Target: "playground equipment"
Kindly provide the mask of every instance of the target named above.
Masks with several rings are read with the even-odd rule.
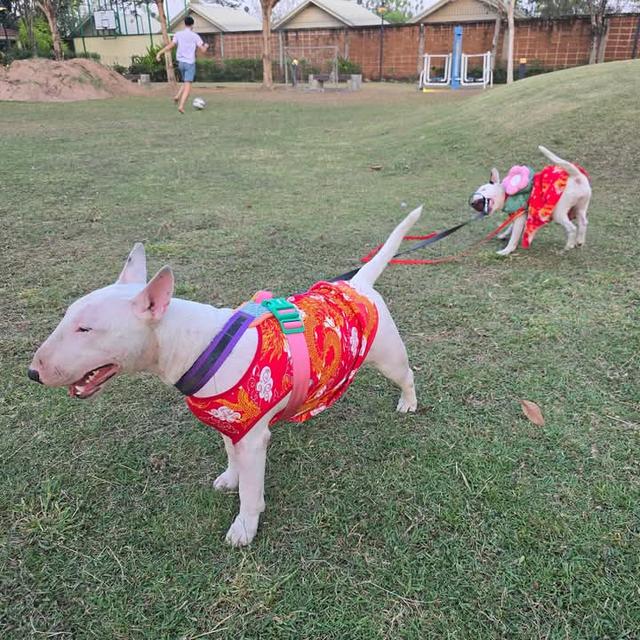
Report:
[[[491,67],[492,59],[491,51],[479,54],[462,54],[461,61],[460,84],[463,86],[477,86],[481,85],[483,89],[489,86],[493,86],[493,72]],[[478,77],[469,77],[469,58],[481,58],[482,75]]]
[[[453,89],[463,87],[475,87],[482,86],[483,89],[493,85],[492,56],[491,52],[476,54],[466,54],[462,52],[462,42],[463,30],[462,26],[456,26],[454,30],[453,51],[448,54],[434,54],[426,53],[423,57],[423,66],[420,74],[418,88],[426,91],[428,87],[449,87]],[[482,70],[480,76],[470,76],[469,61],[480,57]],[[433,69],[442,70],[441,74]]]
[[[423,67],[420,75],[419,84],[419,88],[441,86],[448,86],[451,82],[451,62],[452,54],[425,54],[423,57]],[[432,72],[435,67],[434,60],[439,60],[443,59],[443,70],[442,75],[432,75]]]

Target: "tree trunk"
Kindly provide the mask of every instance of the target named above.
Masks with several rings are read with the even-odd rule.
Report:
[[[604,44],[603,42],[606,31],[606,16],[608,0],[591,0],[590,5],[591,29],[591,43],[589,60],[589,64],[595,64],[602,61],[604,54]]]
[[[498,45],[499,41],[501,27],[502,17],[498,16],[495,23],[494,29],[494,33],[492,42],[491,55],[491,67],[492,71],[495,71],[495,66],[496,62]]]
[[[423,69],[424,63],[425,36],[425,28],[423,22],[419,26],[419,37],[418,52],[417,71],[419,77]]]
[[[262,57],[263,63],[263,87],[270,89],[273,87],[272,67],[271,40],[271,18],[273,7],[275,3],[271,0],[261,0],[262,10],[262,26],[263,48],[263,53]]]
[[[163,46],[166,46],[170,44],[167,25],[166,15],[164,9],[164,0],[158,0],[157,4],[156,4],[158,12],[158,19],[160,23],[162,36]],[[176,81],[171,52],[170,51],[164,54],[166,72],[167,76],[167,81],[171,84],[175,84]]]
[[[513,69],[515,25],[514,12],[515,14],[515,4],[516,0],[507,0],[508,36],[508,47],[507,70],[507,84],[511,84],[514,80]]]
[[[39,1],[35,4],[42,12],[47,20],[52,36],[53,44],[54,58],[59,61],[63,59],[63,49],[60,34],[57,23],[57,18],[54,6],[51,2],[45,0],[41,2]]]

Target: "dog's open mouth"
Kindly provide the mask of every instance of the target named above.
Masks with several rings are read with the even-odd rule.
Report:
[[[117,374],[119,370],[118,365],[112,364],[107,364],[90,371],[77,381],[68,386],[70,396],[82,399],[86,399],[96,394],[108,380]]]

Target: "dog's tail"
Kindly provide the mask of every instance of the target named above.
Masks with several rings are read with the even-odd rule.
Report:
[[[422,212],[422,205],[414,210],[396,227],[375,257],[363,266],[353,278],[354,283],[360,282],[373,285],[396,253],[404,237],[408,231],[415,223],[419,218]]]
[[[539,145],[538,148],[540,152],[544,155],[556,165],[563,169],[571,176],[578,178],[582,177],[583,175],[577,168],[576,166],[569,162],[562,159],[543,146]]]

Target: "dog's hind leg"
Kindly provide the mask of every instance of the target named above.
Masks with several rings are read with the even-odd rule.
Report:
[[[216,490],[225,491],[234,490],[238,488],[239,480],[237,465],[235,448],[230,438],[223,435],[224,444],[228,459],[228,465],[226,470],[216,478],[213,485]]]
[[[579,248],[585,244],[588,222],[587,213],[589,202],[587,201],[579,203],[574,209],[576,213],[577,231],[576,244]]]
[[[384,375],[398,386],[401,390],[401,394],[396,410],[403,413],[416,411],[417,401],[414,382],[414,376],[409,364],[406,349],[398,330],[386,306],[377,292],[373,292],[377,295],[376,304],[379,314],[379,324],[375,339],[367,357],[366,362],[373,365]]]
[[[576,245],[577,233],[576,225],[573,224],[569,218],[569,213],[570,209],[561,199],[553,213],[553,220],[559,224],[564,228],[566,235],[566,243],[564,249],[569,250],[575,248]]]

